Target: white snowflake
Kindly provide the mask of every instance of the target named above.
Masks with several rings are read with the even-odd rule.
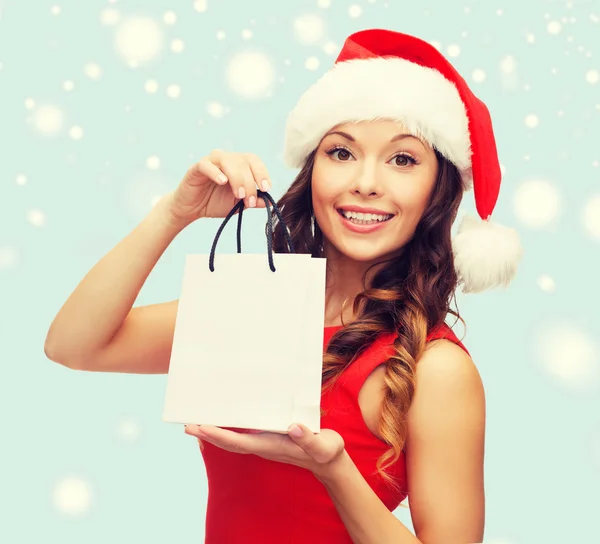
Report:
[[[504,57],[500,65],[501,72],[504,74],[511,74],[515,73],[516,69],[516,61],[513,56],[507,55],[509,56]]]
[[[83,130],[81,127],[76,125],[70,128],[68,133],[71,138],[76,141],[82,139],[83,135]]]
[[[89,484],[80,478],[70,477],[59,482],[54,491],[54,502],[55,506],[61,513],[73,516],[80,516],[88,513],[90,509],[92,500],[92,493]]]
[[[221,103],[212,101],[207,104],[207,111],[209,115],[216,118],[220,118],[224,116],[226,111],[225,107]]]
[[[599,82],[600,80],[600,73],[597,69],[592,69],[587,71],[585,78],[587,82],[591,84],[595,84]]]
[[[338,50],[338,47],[336,43],[332,41],[329,41],[323,45],[323,50],[327,55],[331,55],[335,54]]]
[[[147,168],[152,170],[156,170],[160,168],[160,159],[156,156],[151,156],[146,159],[146,164]]]
[[[27,212],[27,220],[33,225],[39,227],[43,227],[46,223],[46,216],[41,210],[37,209],[32,209]]]
[[[18,258],[17,252],[14,248],[10,247],[0,247],[0,270],[5,269],[13,268],[17,264]]]
[[[84,67],[84,74],[90,79],[95,80],[99,80],[102,76],[103,72],[99,65],[93,62],[88,62]]]
[[[460,54],[460,47],[456,44],[452,44],[447,47],[447,55],[450,57],[458,57]]]
[[[170,46],[173,52],[178,53],[182,52],[185,48],[184,43],[181,39],[173,39]]]
[[[41,134],[48,135],[52,135],[56,134],[62,130],[64,122],[64,113],[58,108],[51,105],[39,107],[34,113],[34,117],[33,122],[35,127]]]
[[[597,239],[600,240],[600,194],[598,194],[589,199],[584,208],[582,220],[583,220],[583,224],[588,234]]]
[[[147,93],[152,94],[156,93],[158,89],[158,84],[155,80],[151,79],[152,80],[147,80],[144,87]]]
[[[259,52],[245,51],[234,56],[230,61],[227,67],[227,80],[230,88],[237,94],[248,99],[254,99],[264,97],[272,88],[275,78],[275,70],[271,61],[265,54]]]
[[[538,285],[542,291],[549,293],[553,293],[556,289],[556,285],[554,279],[546,274],[544,274],[538,277]]]
[[[294,33],[299,41],[304,44],[314,44],[321,40],[324,34],[324,23],[322,18],[313,14],[309,14],[298,17],[293,23]]]
[[[558,21],[550,21],[547,26],[547,29],[550,34],[555,35],[559,34],[562,30],[562,26],[560,22]]]
[[[538,359],[543,366],[548,372],[561,380],[564,384],[578,388],[583,388],[593,384],[598,375],[597,356],[597,349],[590,337],[573,325],[565,322],[548,325],[540,329],[536,335],[534,345]]]
[[[485,81],[486,77],[486,74],[484,70],[480,69],[477,69],[472,72],[472,77],[473,81],[477,83],[481,83]]]
[[[207,0],[195,0],[194,5],[195,10],[198,12],[205,12],[207,9]]]
[[[123,22],[117,29],[115,37],[117,53],[128,63],[134,62],[135,66],[153,60],[158,54],[162,48],[163,44],[163,34],[158,24],[151,17],[131,17]]]
[[[354,4],[355,5],[350,6],[348,11],[351,18],[357,18],[361,16],[362,14],[362,8],[360,5]]]
[[[526,116],[524,120],[525,124],[528,128],[534,128],[538,126],[539,124],[539,119],[535,114],[531,114]]]
[[[171,11],[167,11],[163,16],[163,20],[165,24],[170,25],[174,25],[177,21],[177,16],[175,12]]]
[[[172,84],[167,87],[166,92],[167,96],[170,98],[175,99],[179,97],[181,93],[181,87],[176,84]]]
[[[521,222],[532,228],[543,228],[552,224],[556,219],[560,213],[562,200],[558,189],[552,184],[543,180],[532,180],[522,183],[517,189],[514,199],[514,207],[515,215],[519,218]]]
[[[101,11],[100,16],[100,20],[103,25],[110,26],[116,25],[119,21],[121,17],[119,10],[112,8],[106,8]]]
[[[320,62],[318,58],[314,56],[313,56],[306,58],[305,64],[305,68],[308,70],[312,71],[317,70],[320,64]]]
[[[130,418],[123,418],[119,423],[117,429],[117,433],[120,438],[126,441],[131,442],[135,441],[140,437],[141,433],[141,428],[140,424],[136,421]],[[153,200],[152,206],[156,205],[155,200],[159,200],[162,195],[157,195]]]

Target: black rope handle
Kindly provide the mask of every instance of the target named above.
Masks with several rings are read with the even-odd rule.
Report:
[[[289,252],[294,254],[294,249],[290,234],[277,205],[271,195],[266,192],[257,190],[258,197],[262,197],[266,205],[266,210],[268,218],[267,223],[267,245],[268,257],[270,269],[274,272],[276,271],[273,260],[273,215],[269,205],[271,205],[278,219],[282,224]],[[238,201],[225,218],[218,230],[212,245],[209,260],[209,270],[214,273],[214,262],[216,249],[218,241],[227,223],[236,212],[239,211],[236,237],[237,247],[237,253],[241,253],[241,234],[242,216],[244,208],[244,199]]]
[[[286,224],[276,203],[270,194],[259,190],[258,193],[263,199],[268,201],[273,207],[273,209],[278,219],[283,227],[284,236],[286,239],[287,244],[289,253],[295,253],[293,244],[289,230]],[[268,209],[268,203],[267,206]]]

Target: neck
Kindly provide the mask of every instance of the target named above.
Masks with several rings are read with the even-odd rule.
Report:
[[[324,252],[327,262],[325,306],[325,326],[330,326],[346,324],[357,318],[353,311],[353,304],[357,295],[364,291],[365,287],[369,287],[372,279],[383,264],[372,266],[379,261],[369,262],[355,261],[342,254],[327,243],[324,248]]]

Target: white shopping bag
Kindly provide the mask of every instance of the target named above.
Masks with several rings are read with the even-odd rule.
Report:
[[[213,246],[214,271],[209,267],[210,255],[187,255],[167,382],[163,421],[184,424],[208,424],[223,427],[247,428],[279,432],[285,432],[291,423],[302,423],[315,432],[320,431],[320,410],[325,284],[325,259],[290,253],[266,255],[246,254],[214,255],[216,240]]]

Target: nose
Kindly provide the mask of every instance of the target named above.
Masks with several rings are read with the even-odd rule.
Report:
[[[378,177],[375,165],[371,165],[365,160],[362,164],[358,165],[354,174],[352,189],[353,194],[360,195],[364,197],[369,197],[378,196],[380,192],[379,184],[377,180]]]

